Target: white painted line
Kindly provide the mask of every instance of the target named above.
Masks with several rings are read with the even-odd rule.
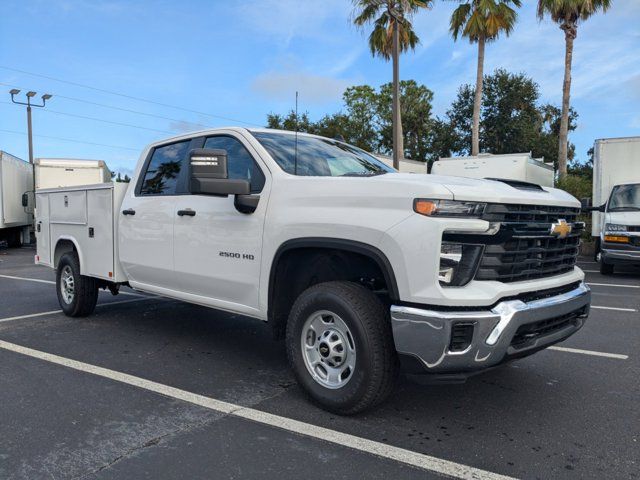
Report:
[[[583,272],[588,273],[600,273],[600,271],[598,270],[590,270],[582,269]]]
[[[339,446],[349,448],[443,475],[466,480],[514,480],[509,477],[386,444],[277,415],[208,397],[116,371],[36,350],[0,340],[0,348],[97,376],[133,386],[225,414],[245,419],[294,433],[325,441]]]
[[[38,279],[5,275],[0,275],[0,278],[4,278],[16,280],[30,281],[33,282],[49,284],[54,284],[55,286],[56,281]],[[143,295],[137,293],[129,292],[124,292],[120,291],[119,293],[120,295],[131,296],[142,297]]]
[[[626,355],[609,353],[594,351],[578,349],[564,347],[552,346],[547,348],[550,350],[553,350],[571,353],[583,354],[588,355],[615,359],[626,360],[630,357]]]
[[[7,275],[0,275],[0,278],[4,278],[16,280],[30,281],[33,282],[49,284],[55,284],[55,282],[54,281],[46,280],[31,278],[20,277]]]
[[[601,283],[589,283],[591,282],[587,283],[589,286],[606,286],[613,287],[632,288],[640,288],[640,286],[634,285],[613,284]]]
[[[0,323],[12,321],[37,317],[55,314],[63,313],[62,310],[53,310],[55,311],[50,311],[24,315],[4,318],[0,319]],[[119,301],[109,302],[98,304],[97,307],[105,306],[122,304],[136,302],[146,300],[154,298],[157,300],[166,300],[154,297],[142,297],[140,298]]]
[[[591,308],[593,309],[612,310],[616,311],[633,312],[637,312],[637,310],[636,309],[628,308],[612,307],[591,305],[590,309]]]

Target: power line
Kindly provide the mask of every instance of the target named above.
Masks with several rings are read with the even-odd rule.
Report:
[[[89,85],[53,77],[46,75],[35,73],[0,65],[0,68],[10,71],[50,80],[92,90],[99,92],[134,100],[151,104],[184,111],[197,114],[234,122],[240,123],[252,126],[256,126],[255,124],[231,118],[199,111],[161,102],[130,95],[110,90],[100,88]]]
[[[119,122],[111,121],[94,117],[87,116],[47,109],[48,110],[43,110],[43,112],[72,117],[115,125],[120,126],[139,129],[156,132],[163,133],[175,134],[177,131],[170,131],[151,128],[130,124]],[[11,105],[11,102],[0,101],[0,104],[6,104]]]
[[[123,146],[112,145],[92,142],[82,141],[60,137],[51,136],[45,135],[34,135],[34,137],[37,137],[62,141],[74,143],[90,145],[97,146],[120,149],[129,150],[140,152],[141,150],[140,148],[136,148]],[[10,130],[0,129],[0,132],[26,136],[27,134],[23,132],[16,131]]]
[[[104,104],[97,102],[62,95],[58,94],[54,94],[56,98],[60,98],[86,104],[94,106],[97,106],[114,110],[126,112],[164,120],[182,123],[207,128],[213,128],[209,125],[203,124],[182,119],[179,119],[151,113],[143,112],[131,109]],[[25,89],[24,87],[19,86],[2,82],[0,82],[0,85],[6,86],[14,88]]]

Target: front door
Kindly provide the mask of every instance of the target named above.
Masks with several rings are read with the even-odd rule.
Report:
[[[155,147],[139,174],[140,179],[134,190],[130,189],[122,203],[119,214],[119,249],[121,263],[132,286],[162,293],[162,289],[178,290],[174,274],[173,241],[176,202],[180,193],[178,188],[180,175],[185,165],[190,144],[190,140]]]
[[[235,196],[186,195],[179,197],[175,206],[174,241],[174,253],[176,277],[183,292],[194,297],[189,300],[220,308],[243,312],[251,315],[257,313],[263,229],[268,198],[269,182],[265,181],[263,170],[251,152],[252,147],[240,137],[229,135],[217,135],[205,139],[204,148],[223,149],[227,151],[229,178],[250,180],[252,194],[261,196],[256,212],[248,214],[240,213],[234,205]]]

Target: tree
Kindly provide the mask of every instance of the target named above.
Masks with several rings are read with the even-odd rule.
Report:
[[[556,106],[539,104],[539,87],[532,79],[523,74],[512,74],[504,70],[496,70],[493,75],[485,75],[481,113],[481,121],[483,125],[479,140],[481,150],[494,154],[525,152],[532,152],[533,157],[544,157],[545,161],[557,163],[557,145],[560,128],[560,109]],[[445,151],[450,148],[457,154],[469,154],[471,123],[471,113],[474,101],[474,87],[467,84],[460,87],[458,94],[447,113],[448,127],[441,131],[441,137],[436,144]],[[569,127],[570,131],[576,128],[577,113],[571,109]],[[572,159],[575,148],[570,144],[569,152]],[[451,129],[454,133],[447,133],[447,128]]]
[[[386,60],[392,59],[393,67],[393,104],[392,108],[393,142],[393,166],[398,169],[400,158],[404,156],[404,152],[400,105],[399,60],[399,54],[413,48],[419,43],[419,39],[412,27],[411,20],[412,15],[420,8],[426,8],[432,5],[433,0],[353,0],[355,8],[354,15],[354,22],[358,27],[362,27],[366,24],[373,23],[374,27],[369,37],[369,46],[372,54],[380,56]]]
[[[428,134],[433,122],[431,117],[433,92],[423,85],[419,85],[415,80],[400,81],[400,98],[404,151],[410,159],[425,161],[429,151]],[[388,83],[381,86],[378,96],[378,115],[380,126],[380,146],[383,151],[392,151],[392,141],[393,137],[392,126],[393,83]]]
[[[538,0],[537,15],[541,21],[547,13],[565,34],[565,63],[562,102],[562,110],[559,135],[558,155],[559,169],[559,176],[563,178],[567,173],[568,143],[571,77],[573,47],[574,41],[577,36],[578,22],[586,20],[591,16],[601,10],[606,13],[611,4],[611,0]]]
[[[477,74],[474,98],[473,111],[471,154],[478,155],[479,151],[480,110],[482,99],[485,43],[497,39],[502,31],[508,36],[512,30],[516,21],[517,12],[510,6],[521,7],[521,0],[462,0],[462,2],[453,12],[450,23],[450,30],[455,40],[460,36],[468,38],[470,42],[478,44]]]

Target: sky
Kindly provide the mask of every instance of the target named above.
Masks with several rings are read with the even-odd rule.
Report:
[[[28,159],[25,108],[12,104],[8,92],[12,87],[54,95],[44,109],[33,108],[34,157],[104,159],[111,169],[130,174],[144,145],[180,133],[212,126],[264,126],[267,113],[284,113],[293,108],[296,90],[300,91],[300,111],[308,111],[313,120],[342,109],[341,94],[347,86],[366,83],[376,87],[391,80],[391,64],[371,56],[367,44],[367,33],[351,25],[353,9],[351,0],[180,0],[4,0],[0,22],[0,149]],[[613,0],[611,9],[580,24],[574,50],[572,104],[579,114],[577,130],[570,135],[580,161],[597,138],[640,135],[640,0]],[[414,79],[434,91],[434,114],[444,115],[461,84],[475,82],[476,47],[463,40],[454,42],[448,31],[450,15],[457,3],[440,0],[413,19],[422,44],[401,58],[401,79]],[[541,101],[560,105],[564,62],[564,37],[560,29],[549,20],[537,21],[534,1],[524,0],[514,33],[486,46],[485,73],[501,68],[531,76],[540,86]]]

